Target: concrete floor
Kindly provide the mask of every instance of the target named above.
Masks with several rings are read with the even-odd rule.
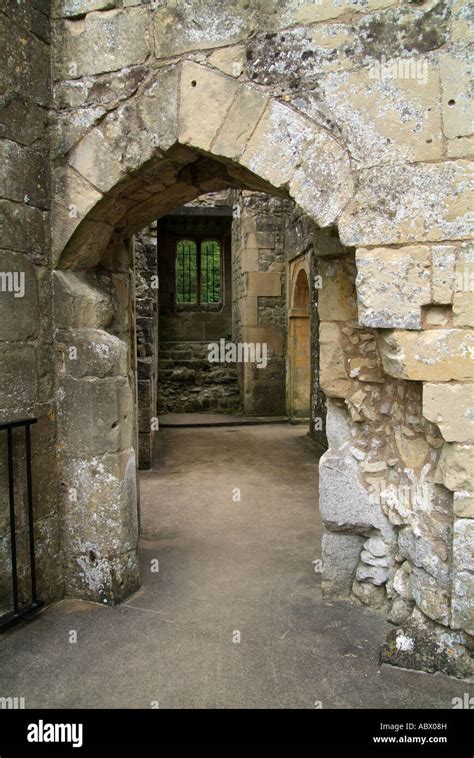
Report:
[[[321,526],[316,504],[317,457],[303,427],[270,426],[162,430],[154,470],[141,474],[141,557],[143,588],[125,604],[114,609],[68,599],[49,608],[39,618],[3,637],[0,644],[0,696],[25,696],[27,707],[112,707],[149,708],[156,700],[161,708],[313,708],[318,701],[325,708],[451,708],[452,698],[469,690],[466,684],[441,675],[435,677],[378,665],[378,647],[388,626],[379,614],[346,602],[323,602],[312,561],[320,557]],[[78,643],[69,644],[70,629],[78,630]],[[241,489],[241,502],[233,502],[233,488]],[[151,572],[152,560],[159,559],[159,573]],[[240,631],[240,645],[233,642],[234,631]]]

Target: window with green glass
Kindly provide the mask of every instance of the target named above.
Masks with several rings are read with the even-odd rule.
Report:
[[[212,240],[202,240],[200,247],[200,303],[217,303],[221,302],[221,247],[218,241]]]
[[[176,302],[184,304],[201,304],[220,303],[222,299],[222,252],[221,243],[216,239],[179,239],[176,248]]]
[[[197,303],[197,246],[194,240],[183,239],[177,242],[176,257],[176,299],[178,303]]]

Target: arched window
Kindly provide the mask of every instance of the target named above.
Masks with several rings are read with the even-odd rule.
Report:
[[[220,241],[216,240],[194,237],[192,238],[178,240],[176,247],[176,302],[183,304],[199,304],[220,303],[222,299],[222,247]]]

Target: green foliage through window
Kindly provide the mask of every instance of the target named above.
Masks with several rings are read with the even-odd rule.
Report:
[[[197,303],[197,250],[196,243],[191,240],[181,240],[177,243],[176,266],[176,298],[178,303]]]
[[[198,303],[202,304],[213,303],[220,303],[222,299],[222,277],[221,244],[216,240],[203,240],[199,242],[191,239],[184,239],[177,242],[176,253],[176,302],[189,304]]]
[[[201,274],[200,303],[219,303],[221,300],[221,250],[219,242],[210,240],[201,242],[200,251]]]

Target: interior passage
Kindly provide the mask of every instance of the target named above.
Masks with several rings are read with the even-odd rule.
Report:
[[[41,616],[0,640],[0,680],[2,693],[26,697],[26,707],[229,708],[432,707],[449,708],[453,697],[459,694],[459,682],[438,674],[436,689],[427,675],[378,665],[380,640],[389,627],[380,613],[344,601],[322,601],[320,591],[320,573],[314,570],[320,557],[321,524],[317,504],[317,452],[302,426],[269,423],[263,426],[161,429],[154,469],[141,475],[141,590],[116,609],[78,600],[65,600],[46,609]],[[76,633],[76,642],[71,642],[71,631]]]

